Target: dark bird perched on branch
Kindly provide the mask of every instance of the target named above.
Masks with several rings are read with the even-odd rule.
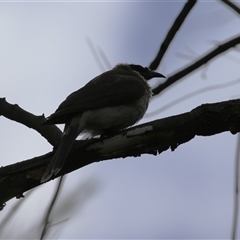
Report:
[[[45,182],[58,173],[62,168],[69,152],[75,140],[80,133],[84,131],[89,132],[93,135],[105,134],[121,130],[133,125],[141,119],[147,110],[150,98],[152,94],[150,87],[147,82],[150,78],[158,77],[165,78],[162,74],[152,71],[148,68],[132,64],[119,64],[112,69],[94,78],[83,87],[69,95],[60,105],[57,110],[53,114],[49,116],[43,124],[65,124],[64,133],[56,152],[42,177],[41,182]]]

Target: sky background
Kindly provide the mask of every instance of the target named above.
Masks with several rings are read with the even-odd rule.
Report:
[[[66,221],[53,227],[48,236],[63,239],[93,239],[105,238],[129,239],[149,238],[161,239],[212,238],[230,239],[233,209],[234,163],[237,137],[228,132],[209,137],[197,137],[173,151],[168,150],[157,156],[143,155],[139,158],[118,159],[92,164],[69,174],[65,180],[63,190],[53,213],[52,222]],[[80,88],[101,72],[88,46],[87,39],[91,40],[98,51],[104,51],[112,67],[118,63],[135,63],[148,66],[155,56],[163,39],[186,1],[108,2],[51,2],[0,2],[0,96],[34,114],[47,116],[54,112],[60,103],[72,92]],[[191,63],[198,57],[227,40],[239,35],[240,17],[233,12],[219,1],[199,1],[178,33],[158,69],[164,75],[169,76]],[[216,84],[226,83],[240,78],[240,61],[239,48],[234,48],[188,76],[153,100],[145,117],[140,123],[186,112],[204,103],[210,103],[239,98],[239,85],[205,93],[180,103],[154,116],[148,116],[151,112],[180,97],[199,89]],[[0,165],[4,166],[28,159],[44,154],[52,150],[52,146],[37,132],[22,125],[0,117]],[[39,238],[40,232],[39,227],[56,186],[57,180],[39,186],[25,202],[2,233],[1,239],[26,239]],[[0,222],[11,209],[17,199],[11,199],[0,215]],[[154,80],[152,84],[157,84],[159,80]]]

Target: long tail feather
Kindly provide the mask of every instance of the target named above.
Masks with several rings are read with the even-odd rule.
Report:
[[[72,129],[63,135],[62,139],[58,147],[56,152],[53,157],[50,163],[44,173],[41,179],[41,183],[45,182],[51,178],[53,176],[51,175],[56,175],[62,168],[64,164],[68,154],[73,144],[79,133],[78,129],[76,128],[72,128]]]

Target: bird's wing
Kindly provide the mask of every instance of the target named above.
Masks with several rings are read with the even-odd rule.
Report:
[[[69,95],[66,100],[62,102],[56,111],[47,119],[46,123],[64,123],[75,114],[80,114],[86,110],[114,106],[127,104],[132,103],[136,101],[141,98],[145,91],[147,82],[139,81],[138,77],[133,75],[131,76],[125,76],[114,71],[113,69],[98,76],[85,85],[85,86]]]

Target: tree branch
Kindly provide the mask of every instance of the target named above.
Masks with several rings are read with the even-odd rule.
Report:
[[[58,145],[62,136],[62,133],[59,128],[58,128],[54,125],[45,126],[41,126],[41,123],[43,123],[45,119],[44,115],[38,116],[28,112],[21,108],[16,104],[11,104],[7,102],[5,98],[0,98],[0,116],[3,116],[11,120],[15,121],[35,130],[43,136],[51,145],[56,146]]]
[[[41,233],[40,240],[44,239],[48,231],[51,224],[50,216],[52,212],[53,208],[56,203],[56,201],[61,191],[63,184],[64,176],[62,176],[61,178],[60,176],[58,183],[53,197],[46,212],[46,214],[43,221],[43,228]]]
[[[220,45],[208,53],[201,57],[196,61],[192,64],[186,67],[169,77],[168,78],[165,82],[154,89],[153,88],[153,93],[154,95],[158,94],[171,85],[175,83],[180,79],[197,69],[208,62],[212,59],[226,51],[233,47],[234,47],[240,43],[240,36],[238,36]]]
[[[150,122],[127,129],[113,136],[104,138],[81,141],[76,141],[67,159],[65,166],[59,173],[57,177],[73,171],[92,163],[117,158],[124,158],[130,156],[140,156],[144,153],[156,155],[169,149],[174,150],[181,144],[188,142],[196,136],[208,136],[220,133],[225,131],[229,131],[234,134],[240,131],[240,99],[211,104],[205,104],[198,107],[189,112],[174,116]],[[53,155],[53,151],[44,155],[25,161],[4,167],[0,168],[0,204],[4,207],[4,203],[14,197],[22,197],[24,192],[35,187],[40,185],[40,180],[45,170],[46,166],[50,161]]]
[[[196,3],[198,1],[194,0],[188,0],[188,1],[184,6],[182,10],[177,17],[174,22],[172,26],[166,36],[163,42],[157,55],[150,65],[149,68],[152,70],[156,70],[160,63],[163,58],[163,57],[171,43],[173,39],[182,25],[188,15]]]
[[[231,2],[228,0],[221,0],[221,1],[233,10],[236,11],[234,12],[240,15],[240,8],[232,2]]]

